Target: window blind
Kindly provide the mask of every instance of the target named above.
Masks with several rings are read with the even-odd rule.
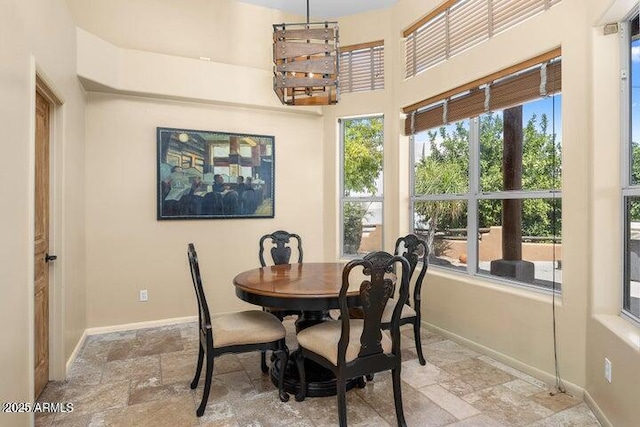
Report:
[[[494,35],[504,31],[529,18],[543,12],[562,0],[448,0],[405,30],[403,34],[405,41],[405,77],[409,78],[442,61],[488,39]]]
[[[561,50],[559,48],[467,84],[403,108],[403,112],[408,115],[405,121],[405,134],[409,135],[467,118],[474,117],[488,111],[498,110],[521,104],[534,99],[548,95],[561,92]]]
[[[384,89],[384,40],[349,46],[341,47],[339,71],[340,87],[341,93],[368,91],[380,89]]]
[[[446,59],[446,45],[445,22],[444,13],[433,19],[433,21],[430,26],[424,27],[409,35],[405,42],[405,51],[406,77],[410,77],[419,73],[425,69],[438,63]]]
[[[489,38],[488,27],[488,22],[485,18],[488,14],[488,8],[489,2],[486,0],[469,0],[467,1],[461,1],[451,6],[448,12],[448,41],[449,47],[447,56],[452,56]]]

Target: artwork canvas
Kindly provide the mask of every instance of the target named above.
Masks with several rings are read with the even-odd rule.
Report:
[[[274,218],[274,136],[157,127],[157,219],[214,219],[237,218]]]

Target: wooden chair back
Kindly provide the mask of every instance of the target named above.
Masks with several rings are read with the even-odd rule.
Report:
[[[413,305],[416,311],[420,309],[421,291],[422,284],[428,268],[428,262],[429,250],[426,241],[414,234],[410,234],[396,239],[394,254],[404,257],[409,262],[409,281],[410,283],[419,262],[422,264],[415,282],[413,294],[413,304],[408,299],[409,305]]]
[[[211,319],[207,301],[203,290],[201,277],[198,260],[197,253],[193,244],[189,242],[188,249],[188,256],[190,267],[191,275],[198,304],[199,324],[200,329],[204,330],[211,325]]]
[[[361,346],[359,358],[376,355],[383,355],[383,350],[381,344],[382,334],[381,330],[382,316],[388,300],[393,296],[394,288],[398,287],[399,303],[393,313],[389,328],[392,340],[392,354],[400,356],[400,345],[399,324],[402,306],[408,298],[409,276],[409,264],[405,258],[382,251],[367,254],[364,258],[353,260],[344,267],[342,278],[342,285],[339,298],[342,324],[342,333],[338,345],[338,363],[344,363],[348,344],[351,339],[359,339]],[[360,283],[360,296],[364,322],[363,331],[361,337],[349,337],[350,327],[349,308],[347,304],[347,292],[351,284],[350,276],[353,269],[360,266],[366,278]],[[398,263],[401,267],[400,274],[396,274],[396,282],[390,277]],[[372,366],[371,373],[380,370],[381,366]]]
[[[265,243],[269,239],[271,239],[272,246],[270,250],[271,259],[274,265],[290,264],[292,249],[290,244],[292,239],[297,240],[297,250],[298,254],[296,263],[300,263],[303,262],[303,255],[302,242],[299,235],[282,230],[279,230],[272,233],[262,236],[259,242],[259,258],[262,268],[267,265],[264,254],[265,250]]]

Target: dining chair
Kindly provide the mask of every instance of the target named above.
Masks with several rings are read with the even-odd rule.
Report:
[[[347,380],[391,369],[397,422],[399,426],[406,426],[402,405],[401,384],[401,357],[399,324],[402,307],[408,298],[408,277],[409,263],[405,258],[380,251],[368,254],[363,258],[350,261],[343,269],[341,289],[339,295],[340,319],[316,324],[298,332],[297,337],[299,347],[295,357],[300,379],[300,389],[296,395],[296,401],[304,400],[306,393],[306,384],[304,364],[305,359],[309,359],[331,370],[336,378],[337,396],[340,426],[347,426],[346,393],[346,384]],[[347,291],[355,285],[358,285],[363,314],[363,319],[350,319],[347,303]],[[382,315],[395,287],[399,290],[398,303],[391,317],[387,332],[382,329]],[[360,268],[365,279],[355,281],[352,273],[355,268]],[[399,263],[401,268],[395,282],[388,276]]]
[[[229,353],[243,353],[261,350],[272,350],[277,356],[281,367],[278,379],[278,389],[280,401],[287,402],[290,396],[283,390],[284,369],[288,356],[288,350],[285,343],[285,329],[280,320],[270,313],[258,310],[249,310],[211,318],[206,298],[203,289],[197,254],[193,243],[188,243],[188,256],[191,274],[198,304],[199,324],[199,348],[197,364],[195,375],[190,385],[191,389],[195,389],[199,382],[204,361],[206,357],[205,383],[201,402],[196,411],[198,418],[204,414],[210,391],[215,358],[221,355]]]
[[[408,298],[406,304],[403,304],[400,319],[400,325],[409,324],[413,325],[415,344],[419,362],[423,367],[426,363],[422,349],[420,330],[421,324],[421,289],[428,266],[428,257],[429,253],[426,241],[414,234],[409,234],[396,240],[394,254],[404,257],[409,262],[409,281],[410,283],[419,262],[421,262],[419,273],[415,281],[413,292],[413,307],[411,298]],[[390,326],[392,315],[398,302],[397,298],[389,298],[382,317],[382,327],[386,329]]]
[[[267,234],[261,237],[259,243],[259,261],[262,267],[266,267],[269,258],[265,259],[265,252],[269,244],[273,245],[268,252],[270,256],[270,264],[276,265],[289,264],[291,259],[292,251],[291,241],[293,238],[296,242],[295,248],[297,253],[297,263],[303,263],[303,254],[302,241],[299,235],[282,230],[280,230]],[[271,313],[282,320],[289,315],[300,315],[300,310],[285,310],[273,307],[265,307],[264,310]],[[266,362],[266,354],[263,350],[261,353],[261,366],[263,373],[268,370]]]
[[[262,267],[268,266],[265,257],[265,244],[269,238],[273,246],[271,247],[269,252],[272,264],[276,265],[289,264],[292,254],[291,239],[295,239],[297,243],[297,263],[303,263],[303,256],[302,241],[299,235],[282,230],[279,230],[272,233],[262,236],[259,242],[259,260]]]

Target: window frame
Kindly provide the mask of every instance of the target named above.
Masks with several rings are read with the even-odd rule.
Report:
[[[483,272],[478,269],[479,263],[479,243],[477,238],[472,238],[468,236],[478,236],[479,230],[479,202],[483,200],[525,199],[549,199],[562,201],[562,176],[559,177],[559,189],[535,190],[523,190],[483,191],[480,187],[480,116],[475,116],[458,121],[467,121],[469,125],[469,187],[466,193],[415,195],[416,188],[415,171],[416,159],[415,134],[410,135],[410,165],[409,169],[410,197],[409,223],[412,232],[415,232],[415,202],[429,201],[463,200],[467,202],[467,257],[466,270],[443,267],[434,264],[433,267],[439,270],[486,280],[520,288],[546,293],[552,290],[541,286]],[[561,91],[547,96],[552,98],[563,95]],[[546,97],[541,97],[524,102],[520,105],[537,101]],[[438,129],[439,127],[428,129],[430,130]]]
[[[341,259],[353,259],[358,257],[357,254],[345,254],[344,249],[344,208],[346,203],[381,203],[382,242],[384,242],[385,227],[384,226],[384,180],[385,182],[384,172],[384,114],[370,114],[359,116],[348,116],[338,118],[339,146],[339,225],[339,253]],[[352,120],[374,119],[379,118],[382,122],[382,139],[383,143],[382,147],[383,153],[382,182],[382,195],[372,196],[345,196],[344,180],[345,162],[345,158],[344,154],[345,148],[345,122]]]
[[[631,46],[632,42],[631,31],[631,23],[639,14],[637,6],[620,25],[620,38],[621,42],[620,57],[620,120],[621,156],[620,167],[621,179],[621,198],[622,250],[623,259],[622,268],[622,289],[620,301],[620,316],[640,326],[640,317],[626,308],[627,299],[630,305],[631,292],[630,251],[629,245],[630,235],[630,221],[628,213],[628,201],[634,197],[640,197],[640,183],[632,184],[631,179],[631,163],[633,159],[632,151],[631,110],[632,95],[631,90]]]

